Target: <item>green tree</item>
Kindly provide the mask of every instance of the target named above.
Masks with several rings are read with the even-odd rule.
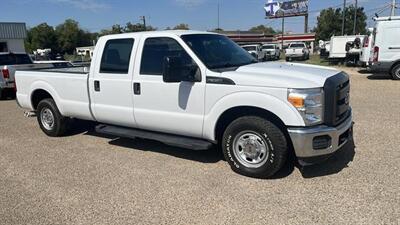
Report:
[[[188,24],[187,24],[182,23],[177,25],[172,29],[175,30],[189,30],[190,29]]]
[[[31,53],[37,49],[43,49],[48,48],[52,49],[53,52],[57,52],[59,49],[57,37],[56,33],[53,27],[48,25],[47,23],[42,23],[32,28],[27,31],[27,37],[26,42],[25,40],[27,50]]]
[[[58,37],[58,43],[60,47],[60,52],[62,53],[66,53],[70,54],[74,53],[76,47],[92,45],[92,39],[91,41],[92,36],[88,32],[81,29],[78,22],[71,19],[67,19],[64,23],[57,26],[56,29],[56,33]]]
[[[333,35],[337,36],[342,34],[342,17],[342,9],[338,8],[337,9],[329,8],[321,11],[320,15],[317,19],[317,26],[313,30],[316,34],[316,40],[329,40]],[[344,35],[353,35],[354,19],[355,7],[351,5],[345,9],[346,15]],[[366,34],[366,30],[367,22],[366,24],[367,17],[364,11],[364,8],[361,7],[357,9],[357,19],[356,34]]]
[[[276,32],[272,27],[268,27],[264,25],[259,25],[254,27],[253,27],[249,29],[249,31],[262,33],[267,34],[275,34]]]

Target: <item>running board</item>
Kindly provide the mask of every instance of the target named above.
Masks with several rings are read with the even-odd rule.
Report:
[[[212,147],[213,144],[207,141],[200,139],[182,136],[157,132],[154,132],[143,130],[138,129],[121,127],[117,126],[105,125],[101,124],[101,125],[96,126],[95,130],[99,133],[109,135],[120,137],[129,138],[140,138],[154,140],[164,143],[164,144],[184,148],[195,150],[206,150]]]

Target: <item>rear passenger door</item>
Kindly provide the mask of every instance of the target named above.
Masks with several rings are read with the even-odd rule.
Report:
[[[135,126],[135,122],[133,114],[133,93],[132,78],[134,61],[136,44],[134,38],[123,38],[119,39],[113,39],[107,40],[102,43],[98,43],[99,49],[103,49],[103,52],[96,53],[97,58],[92,61],[96,65],[94,71],[90,71],[91,75],[89,81],[89,85],[92,99],[92,111],[97,121],[104,123],[133,127]]]

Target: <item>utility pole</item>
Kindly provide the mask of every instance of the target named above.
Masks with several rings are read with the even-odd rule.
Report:
[[[283,53],[284,45],[284,34],[285,24],[284,26],[285,20],[285,16],[283,12],[282,23],[282,29],[281,44],[281,48]]]
[[[146,17],[144,16],[140,16],[140,21],[141,19],[143,23],[144,31],[148,30],[147,29],[146,24]]]
[[[346,0],[344,0],[343,11],[342,26],[342,37],[344,35],[345,29],[345,16],[346,4]]]
[[[358,0],[355,0],[355,8],[354,19],[354,23],[353,34],[356,35],[357,18],[358,6]]]
[[[219,33],[220,30],[220,3],[218,0],[217,11],[217,29]]]
[[[395,16],[396,2],[395,0],[392,0],[391,11],[391,16]]]

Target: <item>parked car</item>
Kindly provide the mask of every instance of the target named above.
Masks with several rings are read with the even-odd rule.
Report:
[[[0,55],[0,100],[8,94],[14,94],[15,85],[15,81],[14,76],[16,70],[27,69],[33,69],[38,68],[49,67],[49,64],[38,65],[33,63],[29,55],[25,53],[20,53],[2,52]]]
[[[291,61],[294,59],[308,60],[309,58],[310,52],[308,48],[305,43],[301,42],[292,42],[294,43],[290,43],[288,47],[285,51],[286,62],[287,61]]]
[[[260,45],[245,45],[241,47],[251,54],[251,55],[259,61],[265,61],[266,57],[266,54],[262,50]]]
[[[37,115],[38,124],[44,133],[52,137],[64,135],[70,118],[96,121],[102,124],[96,127],[97,132],[130,138],[138,137],[157,140],[168,144],[196,150],[206,149],[214,145],[219,145],[227,161],[233,170],[241,174],[254,177],[270,177],[282,168],[292,148],[302,165],[315,163],[327,158],[352,139],[352,115],[349,100],[350,83],[348,75],[335,69],[323,67],[298,64],[289,64],[277,62],[259,63],[242,48],[224,35],[206,32],[188,31],[154,31],[103,36],[98,40],[89,72],[79,71],[69,72],[64,69],[47,69],[31,71],[17,71],[17,100],[20,106]]]
[[[400,17],[398,16],[396,17],[387,17],[375,18],[376,23],[373,34],[373,42],[371,68],[373,71],[390,73],[390,74],[394,80],[400,80]]]
[[[268,60],[276,60],[280,59],[280,49],[278,45],[276,44],[270,43],[272,44],[266,44],[262,45],[262,51],[263,51],[265,55],[265,59]]]

